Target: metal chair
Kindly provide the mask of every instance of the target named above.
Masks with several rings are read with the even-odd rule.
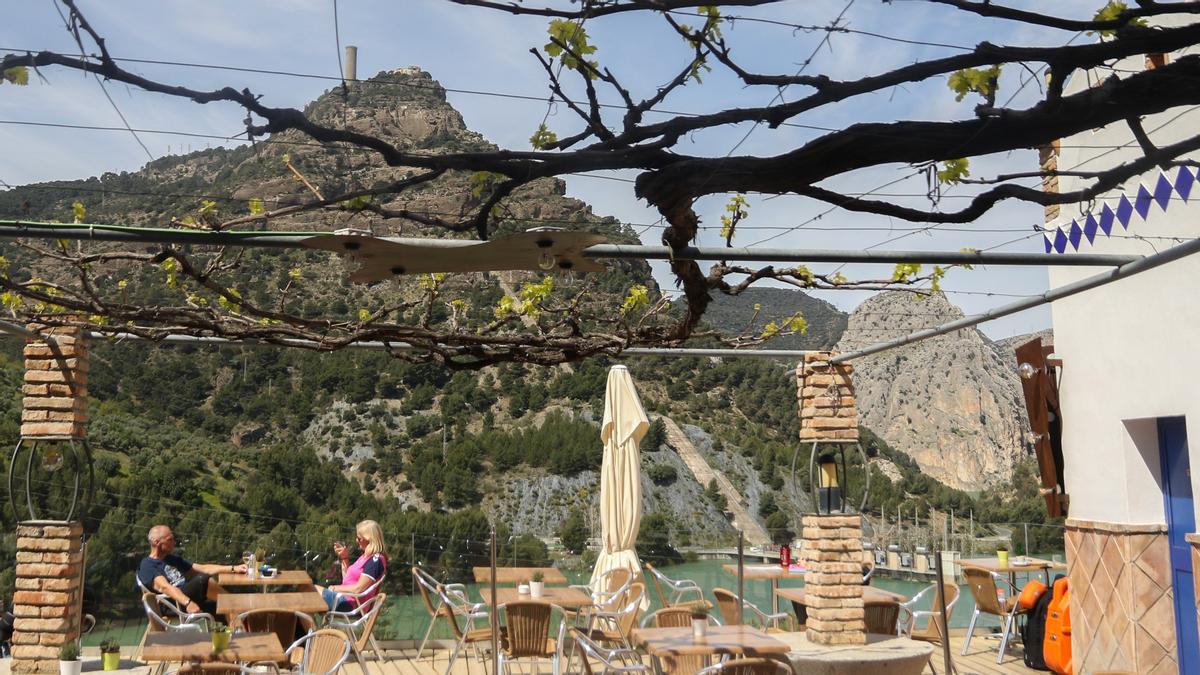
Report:
[[[450,675],[456,660],[463,647],[469,644],[476,649],[480,643],[491,643],[493,636],[488,612],[483,610],[488,606],[484,603],[471,603],[468,599],[466,592],[440,585],[437,590],[442,607],[449,608],[450,615],[449,620],[455,644],[444,675]],[[502,628],[497,628],[497,634],[502,642],[504,637]],[[475,628],[476,621],[484,621],[485,627]],[[464,626],[460,627],[458,622],[459,616],[465,620]]]
[[[751,617],[755,618],[762,629],[768,632],[783,632],[792,628],[792,618],[787,612],[768,614],[752,603],[746,600],[741,600],[743,624],[754,625],[746,620]],[[717,606],[726,625],[737,625],[738,596],[731,591],[721,588],[713,588],[713,594],[717,601]],[[787,622],[787,630],[781,626],[782,622]]]
[[[639,673],[644,675],[648,675],[652,672],[649,666],[641,662],[641,657],[636,651],[620,648],[606,649],[587,637],[580,629],[573,629],[572,636],[581,658],[581,668],[583,675],[593,675],[591,660],[597,660],[602,667],[602,672],[606,674],[612,672],[623,674]],[[570,661],[568,659],[565,670],[569,672]]]
[[[646,588],[640,583],[633,583],[626,594],[624,604],[613,612],[594,606],[583,609],[581,617],[584,628],[575,630],[580,631],[592,641],[608,645],[614,645],[621,649],[632,651],[633,646],[629,638],[632,629],[636,626]]]
[[[573,585],[569,587],[587,592],[592,598],[594,603],[607,610],[611,610],[623,604],[622,596],[628,591],[634,579],[633,572],[627,568],[618,567],[606,571],[597,579],[597,583],[593,585]]]
[[[386,599],[387,594],[379,593],[351,612],[330,611],[325,614],[323,626],[345,632],[352,641],[352,649],[364,675],[368,672],[363,656],[363,651],[369,646],[374,653],[378,662],[386,662],[386,656],[374,638],[373,630]]]
[[[651,624],[656,627],[673,628],[691,627],[693,610],[685,606],[664,607],[650,615],[642,625]],[[665,675],[679,675],[696,673],[706,666],[706,656],[663,656],[658,659],[660,666],[659,670]],[[708,623],[715,623],[715,618],[708,614]]]
[[[968,565],[962,565],[962,573],[975,601],[975,606],[961,654],[966,656],[979,614],[989,614],[999,617],[1003,623],[1002,634],[997,663],[1002,663],[1015,626],[1016,616],[1029,612],[1021,608],[1018,601],[1019,589],[1007,579],[999,574],[989,570]],[[1009,593],[1001,604],[998,590],[1006,586]]]
[[[352,640],[342,631],[331,629],[322,629],[310,633],[292,643],[285,652],[288,661],[296,664],[293,669],[305,675],[335,675],[344,666],[353,648]]]
[[[712,604],[704,598],[703,589],[695,582],[688,579],[672,580],[648,562],[643,565],[649,573],[649,578],[662,607],[677,606],[682,606],[708,609],[712,609]],[[669,601],[663,589],[664,585],[671,589],[671,596]],[[684,601],[685,596],[694,595],[694,599]]]
[[[754,658],[738,658],[716,664],[699,670],[696,675],[792,675],[792,668],[788,665],[781,661],[765,658],[758,657]]]
[[[167,672],[166,675],[263,675],[264,670],[259,670],[257,666],[248,666],[226,663],[201,663],[199,664],[187,664],[176,670]],[[267,672],[279,673],[272,662],[264,662],[263,667],[267,668]]]
[[[954,607],[960,596],[959,587],[953,583],[946,582],[942,584],[932,583],[907,602],[901,604],[901,610],[904,615],[900,624],[900,632],[912,639],[930,642],[940,643],[946,635],[945,627],[952,614]],[[925,595],[933,591],[933,610],[919,610],[913,609],[920,604]],[[944,618],[941,614],[938,593],[944,593],[946,600],[946,614]],[[917,623],[923,619],[929,619],[923,628],[918,628]]]
[[[422,602],[430,617],[429,623],[417,652],[416,659],[420,659],[426,645],[439,618],[445,619],[448,623],[453,623],[453,613],[442,600],[439,589],[444,588],[448,590],[466,593],[466,587],[462,584],[442,584],[427,571],[418,566],[412,566],[412,572],[415,586],[421,596]]]
[[[168,595],[145,592],[142,596],[142,604],[148,620],[148,624],[136,651],[134,659],[140,659],[147,635],[152,632],[209,632],[217,623],[212,615],[205,613],[188,613],[180,610]]]
[[[344,592],[336,592],[333,604],[335,608],[344,600],[353,600],[354,609],[343,612],[346,614],[352,614],[358,611],[360,615],[366,611],[364,608],[373,597],[375,597],[387,575],[385,574],[361,592],[356,593]]]
[[[510,662],[519,659],[550,659],[553,675],[559,675],[567,621],[562,608],[553,604],[535,601],[518,601],[501,605],[499,609],[504,614],[505,638],[502,642],[499,652],[498,666],[508,672]],[[556,638],[548,638],[553,612],[560,616]]]
[[[237,616],[233,623],[233,633],[275,633],[281,645],[292,643],[297,633],[297,626],[301,627],[303,633],[310,634],[315,630],[315,623],[310,615],[297,611],[269,609],[258,609],[245,612]],[[290,659],[279,664],[283,668],[295,668],[303,654],[302,650],[295,653],[295,660]]]

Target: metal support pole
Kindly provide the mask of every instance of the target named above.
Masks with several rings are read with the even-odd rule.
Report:
[[[744,599],[744,531],[739,530],[738,535],[738,592],[738,599],[736,615],[738,626],[742,625],[743,619],[742,615]]]
[[[499,652],[500,646],[498,630],[497,595],[497,536],[494,523],[490,531],[490,591],[489,624],[491,628],[493,675],[499,675]]]
[[[1023,523],[1024,529],[1024,556],[1030,556],[1031,554],[1029,544],[1029,523]]]
[[[944,666],[944,671],[947,675],[957,672],[952,661],[949,642],[949,627],[946,612],[946,606],[944,593],[945,583],[943,571],[942,551],[937,551],[935,557],[937,586],[935,592],[935,596],[940,613],[941,622],[944,632],[941,638]]]

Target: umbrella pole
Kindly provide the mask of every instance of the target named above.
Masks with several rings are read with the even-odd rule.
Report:
[[[739,530],[738,535],[738,600],[736,614],[737,622],[739,626],[743,624],[743,615],[742,617],[744,598],[744,531]]]

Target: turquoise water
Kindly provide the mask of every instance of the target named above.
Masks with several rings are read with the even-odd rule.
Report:
[[[375,635],[382,640],[420,640],[428,626],[429,616],[419,596],[390,595]],[[661,568],[666,575],[674,579],[691,579],[706,590],[706,597],[715,603],[711,593],[712,588],[721,587],[736,591],[736,578],[722,569],[730,560],[706,560]],[[137,644],[145,627],[145,619],[139,615],[104,625],[85,638],[84,646],[95,646],[105,637],[116,637],[123,644]],[[765,611],[770,611],[771,605],[770,581],[748,579],[745,583],[745,597]],[[911,597],[927,586],[927,583],[881,578],[872,578],[871,585]],[[951,619],[952,627],[967,627],[973,605],[972,600],[964,587],[965,595],[955,607]],[[591,573],[564,571],[570,583],[586,583]],[[436,638],[450,638],[449,629],[440,622],[432,635]],[[803,581],[799,579],[780,580],[780,587],[803,587]],[[469,595],[474,600],[479,600],[479,584],[467,584]],[[983,615],[980,620],[981,625],[997,625],[994,617]],[[659,607],[652,589],[647,590],[651,598],[651,612]],[[791,611],[790,603],[780,600],[779,611]],[[933,594],[931,592],[920,609],[930,609]],[[1023,579],[1018,579],[1018,585],[1023,584]]]

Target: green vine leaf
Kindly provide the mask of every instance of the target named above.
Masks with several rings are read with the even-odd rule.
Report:
[[[1095,21],[1111,21],[1119,19],[1128,9],[1127,3],[1116,0],[1110,0],[1106,5],[1096,12],[1092,19]],[[1104,29],[1106,30],[1088,31],[1088,35],[1098,35],[1102,37],[1111,37],[1116,33],[1116,29]],[[1144,27],[1148,26],[1148,22],[1143,18],[1138,17],[1130,20],[1126,25],[1132,25]]]
[[[922,266],[918,263],[898,263],[895,268],[892,275],[892,280],[896,282],[903,283],[907,282],[919,274]]]
[[[948,81],[949,88],[956,93],[956,101],[961,102],[965,96],[972,92],[977,93],[987,99],[994,95],[996,84],[1001,72],[1001,65],[995,65],[989,68],[983,69],[968,68],[957,71],[949,76]]]
[[[470,177],[469,182],[472,196],[477,199],[481,199],[485,193],[491,193],[497,184],[506,177],[502,174],[485,171],[474,172]]]
[[[239,313],[241,310],[241,304],[233,300],[231,300],[223,295],[218,296],[218,305],[227,311],[234,313]],[[235,286],[231,288],[227,289],[228,294],[234,298],[240,300],[242,296]]]
[[[174,258],[167,258],[160,263],[160,267],[167,273],[167,284],[169,288],[176,289],[179,285],[178,274],[180,270],[180,263]]]
[[[551,149],[558,139],[556,133],[550,131],[545,123],[541,123],[530,138],[530,142],[533,148],[540,150],[546,150]]]
[[[964,158],[942,161],[942,168],[936,172],[939,183],[946,185],[955,185],[960,183],[966,178],[970,176],[969,165],[969,160]]]
[[[580,72],[590,79],[594,76],[591,70],[587,68],[574,56],[562,48],[558,43],[564,44],[576,55],[583,57],[596,52],[597,48],[588,42],[588,35],[582,25],[571,21],[558,19],[551,21],[548,30],[548,35],[553,39],[544,46],[544,50],[550,58],[560,57],[564,66]],[[585,62],[594,69],[598,69],[598,62],[589,60]]]
[[[6,82],[18,86],[27,86],[29,82],[28,68],[24,66],[15,66],[4,70],[0,79],[0,83]]]
[[[362,211],[371,204],[371,195],[361,195],[347,200],[341,203],[341,209],[349,211]]]
[[[638,284],[631,287],[628,294],[622,303],[621,314],[626,315],[649,306],[649,292],[648,287]]]
[[[251,215],[260,215],[265,213],[264,201],[260,198],[252,198],[248,204],[249,211]]]
[[[74,223],[78,224],[85,222],[86,216],[86,208],[80,201],[73,201],[72,206],[74,219]]]

